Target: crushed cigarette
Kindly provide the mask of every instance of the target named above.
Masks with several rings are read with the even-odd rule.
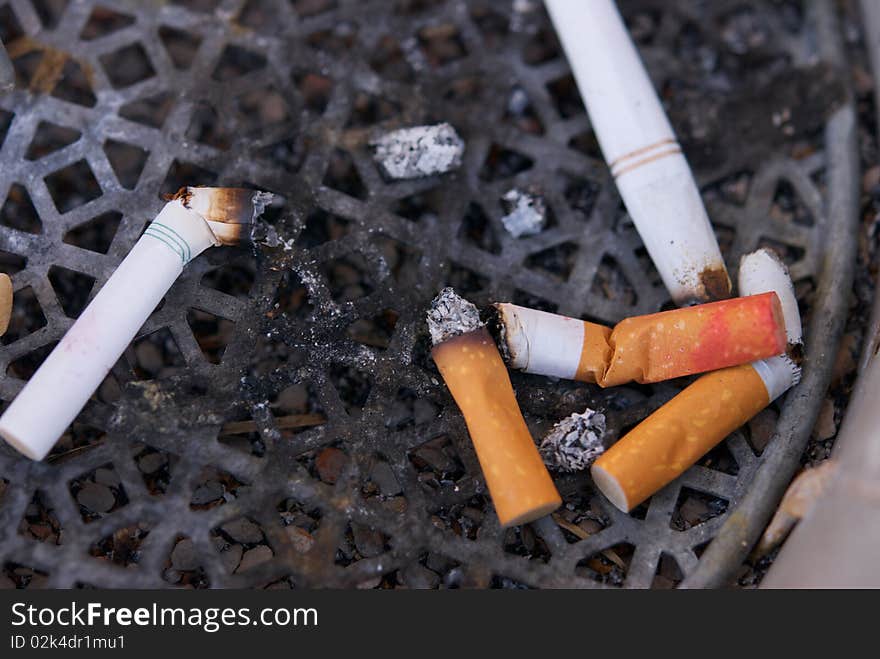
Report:
[[[779,296],[787,334],[789,354],[802,354],[802,324],[793,285],[788,268],[774,250],[767,248],[762,248],[742,257],[739,265],[738,284],[740,295],[753,295],[770,291],[776,292]]]
[[[568,472],[576,472],[586,470],[604,452],[605,448],[602,440],[606,429],[605,415],[588,408],[582,413],[574,413],[558,422],[541,442],[539,450],[546,465],[552,469]]]
[[[393,180],[411,179],[446,173],[460,166],[464,149],[464,143],[452,126],[447,123],[399,129],[385,134],[370,142],[374,150],[374,159],[386,177]]]
[[[438,295],[427,315],[433,343],[432,356],[444,380],[463,415],[501,525],[506,527],[527,523],[550,513],[561,505],[561,499],[525,423],[514,394],[507,370],[495,344],[485,327],[480,323],[476,308],[447,288]]]
[[[766,293],[625,319],[611,329],[598,324],[505,303],[495,305],[503,350],[510,367],[532,373],[596,383],[605,388],[629,382],[650,383],[725,368],[776,355],[785,351],[786,335],[781,306],[774,291]]]
[[[446,287],[434,299],[427,314],[427,322],[433,346],[459,335],[471,332],[483,326],[476,306],[465,299],[457,295],[451,287]]]
[[[780,504],[753,553],[754,558],[765,556],[783,542],[798,521],[804,517],[818,500],[824,496],[833,478],[838,473],[838,462],[830,458],[814,468],[807,469],[798,474],[789,486]]]
[[[518,238],[522,236],[534,235],[540,233],[546,225],[547,219],[547,208],[544,199],[538,195],[516,189],[510,189],[502,198],[502,202],[505,208],[506,215],[502,216],[502,222],[505,228],[513,237]]]
[[[13,302],[13,287],[10,277],[4,273],[0,273],[0,336],[6,333],[10,321]]]
[[[251,241],[250,227],[272,196],[252,190],[191,187],[182,189],[168,201],[119,266],[0,418],[0,436],[21,453],[34,460],[42,460],[84,406],[188,263],[200,253],[212,246]]]

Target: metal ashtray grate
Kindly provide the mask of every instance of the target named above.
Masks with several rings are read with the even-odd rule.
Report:
[[[0,97],[0,264],[15,276],[14,320],[0,350],[0,397],[10,400],[156,214],[163,194],[184,185],[220,183],[264,188],[280,195],[267,217],[285,243],[260,251],[217,249],[194,260],[49,459],[38,465],[0,449],[0,581],[22,587],[98,587],[515,586],[673,585],[702,571],[718,577],[734,558],[700,564],[701,551],[723,526],[772,449],[803,430],[785,430],[761,453],[767,434],[740,432],[631,516],[604,503],[583,475],[557,479],[566,504],[554,518],[504,532],[497,526],[461,419],[429,357],[423,310],[444,284],[480,303],[501,299],[608,322],[661,308],[667,297],[601,163],[582,104],[543,10],[537,2],[198,1],[143,7],[134,2],[15,0],[0,6],[0,34],[16,70],[17,88]],[[853,151],[837,124],[850,107],[825,68],[793,69],[836,58],[834,20],[821,2],[810,19],[798,3],[678,3],[634,1],[621,6],[693,160],[729,263],[763,242],[783,249],[806,311],[822,309],[832,343],[842,310],[830,307],[823,287],[846,282],[846,249],[823,251],[840,205],[830,178]],[[619,433],[676,392],[672,384],[609,391],[515,374],[520,403],[536,436],[562,416],[587,405],[605,407],[612,432]],[[371,159],[367,141],[382,129],[441,121],[450,122],[466,142],[463,166],[452,175],[404,182],[385,182]],[[513,187],[542,190],[551,211],[550,226],[538,235],[515,239],[502,230],[500,198]],[[750,143],[731,149],[718,122],[752,117],[736,100],[747,87],[780,115],[754,129]],[[811,355],[797,404],[816,406],[827,358]]]

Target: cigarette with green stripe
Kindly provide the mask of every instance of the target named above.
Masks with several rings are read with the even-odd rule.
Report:
[[[81,410],[190,260],[211,246],[243,244],[250,240],[253,224],[273,197],[270,193],[237,188],[184,187],[171,197],[106,283],[23,388],[0,418],[0,436],[21,453],[34,460],[42,460]]]

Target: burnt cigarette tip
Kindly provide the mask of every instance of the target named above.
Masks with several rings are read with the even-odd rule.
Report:
[[[475,305],[455,293],[451,287],[446,287],[434,298],[426,315],[427,323],[433,345],[437,345],[457,336],[476,330],[483,326],[479,316],[479,311]]]

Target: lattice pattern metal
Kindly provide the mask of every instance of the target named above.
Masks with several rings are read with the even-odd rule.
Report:
[[[631,516],[620,514],[602,501],[583,474],[557,479],[566,504],[556,517],[504,533],[497,527],[463,423],[429,358],[423,312],[437,289],[449,283],[478,303],[507,299],[606,322],[659,309],[667,298],[600,160],[587,118],[542,8],[535,2],[379,2],[199,0],[177,4],[43,0],[0,3],[1,36],[16,69],[18,88],[0,97],[0,215],[0,260],[15,282],[16,304],[12,326],[0,349],[0,396],[8,402],[115,267],[162,204],[160,195],[184,184],[222,183],[266,188],[280,195],[268,218],[289,245],[260,251],[216,249],[193,262],[47,462],[38,465],[0,449],[0,578],[6,586],[98,587],[497,586],[672,585],[690,572],[761,461],[742,432]],[[809,59],[801,11],[787,2],[735,11],[737,3],[627,2],[623,6],[656,81],[665,94],[744,65],[756,44],[740,44],[740,23],[761,12],[763,72]],[[820,257],[822,143],[809,157],[755,162],[745,172],[718,166],[699,171],[730,264],[764,240],[783,247],[806,297]],[[454,175],[409,182],[384,182],[365,145],[376,129],[443,120],[452,123],[467,142],[464,165]],[[608,407],[612,431],[618,433],[673,394],[674,385],[601,390],[518,375],[513,381],[535,434],[586,403]],[[552,210],[552,225],[538,236],[515,240],[501,228],[499,198],[514,185],[542,190]],[[733,60],[712,64],[713,52]]]

